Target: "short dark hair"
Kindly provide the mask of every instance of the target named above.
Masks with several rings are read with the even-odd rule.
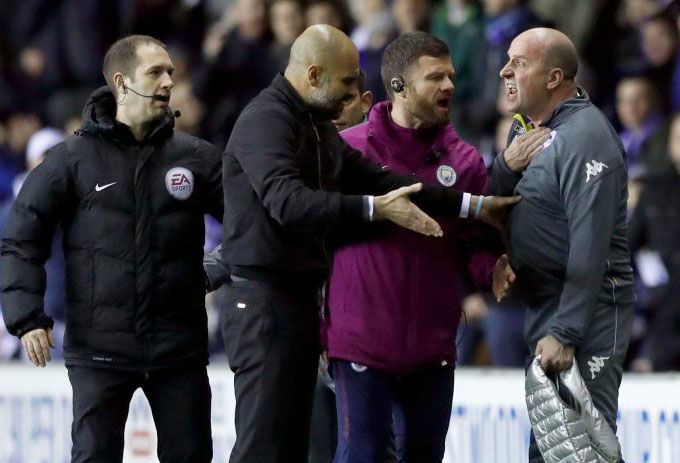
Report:
[[[360,69],[358,81],[358,85],[359,93],[361,94],[365,92],[366,90],[366,77],[365,73],[363,69]]]
[[[393,92],[390,82],[394,77],[403,79],[409,68],[422,56],[442,57],[446,56],[450,56],[449,48],[443,41],[431,35],[424,32],[411,32],[400,36],[388,45],[383,54],[381,64],[381,76],[388,95],[391,99]]]
[[[153,44],[161,47],[167,49],[164,43],[159,40],[147,35],[131,35],[115,42],[106,52],[103,63],[102,72],[109,88],[114,95],[118,95],[112,77],[117,71],[132,77],[138,64],[138,59],[137,50],[140,45],[145,44]]]

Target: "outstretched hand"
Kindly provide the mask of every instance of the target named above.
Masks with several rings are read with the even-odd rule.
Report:
[[[374,202],[374,216],[375,220],[388,220],[402,227],[424,235],[439,237],[443,236],[443,232],[440,226],[436,221],[426,214],[410,200],[409,195],[418,192],[422,189],[422,183],[417,183],[412,185],[396,189],[384,195],[375,197]]]

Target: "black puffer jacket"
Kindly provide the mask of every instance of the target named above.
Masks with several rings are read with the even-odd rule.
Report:
[[[174,130],[174,119],[170,111],[160,120],[143,142],[137,142],[127,127],[115,122],[115,100],[107,88],[101,88],[92,95],[84,110],[81,130],[47,153],[46,160],[29,175],[16,201],[5,229],[0,250],[2,261],[1,287],[4,320],[10,332],[18,336],[38,327],[50,327],[52,322],[43,310],[45,275],[43,265],[49,254],[52,236],[59,223],[63,229],[66,270],[67,325],[64,345],[66,364],[140,369],[205,364],[207,360],[207,329],[204,295],[205,281],[202,266],[205,212],[221,220],[223,212],[220,153],[209,143]]]

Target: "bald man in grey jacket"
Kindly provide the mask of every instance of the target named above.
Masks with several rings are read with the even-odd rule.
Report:
[[[541,356],[541,364],[546,371],[555,372],[566,369],[576,360],[596,406],[615,430],[623,362],[629,342],[634,299],[632,271],[626,237],[627,174],[625,152],[614,130],[600,110],[593,105],[585,91],[574,83],[579,61],[574,46],[564,34],[555,30],[540,28],[529,30],[515,38],[508,52],[509,60],[501,72],[505,85],[507,101],[512,111],[526,115],[530,121],[514,124],[510,137],[517,135],[506,151],[497,157],[493,170],[491,188],[494,195],[514,192],[523,198],[510,215],[510,234],[511,264],[517,276],[516,286],[512,288],[528,307],[525,325],[525,338],[533,353]],[[531,463],[543,461],[532,437],[529,459]]]

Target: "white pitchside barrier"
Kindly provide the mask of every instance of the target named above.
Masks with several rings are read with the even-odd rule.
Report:
[[[457,463],[526,463],[529,429],[523,396],[523,372],[519,370],[483,370],[457,369],[454,400],[444,462]],[[0,365],[0,463],[68,463],[70,458],[71,395],[65,368],[57,363],[40,370],[28,365]],[[680,463],[680,374],[643,376],[626,374],[621,388],[619,430],[624,456],[628,463]],[[234,403],[232,376],[224,364],[209,367],[211,385],[213,392],[212,421],[215,462],[226,462],[235,438],[233,421]],[[158,461],[155,455],[156,439],[151,412],[142,393],[138,391],[133,398],[126,430],[125,463],[146,463]]]

